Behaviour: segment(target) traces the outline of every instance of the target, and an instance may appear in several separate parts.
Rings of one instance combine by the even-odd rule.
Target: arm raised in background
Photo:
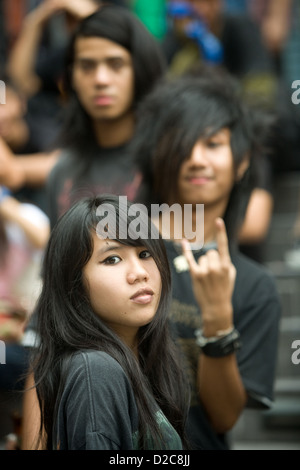
[[[8,74],[18,88],[26,97],[30,97],[39,91],[41,84],[39,77],[35,72],[35,64],[39,46],[45,25],[55,14],[62,12],[66,13],[75,20],[79,20],[93,13],[99,6],[99,2],[92,0],[45,0],[25,17],[23,27],[11,52],[8,64]]]
[[[248,205],[244,221],[239,233],[239,243],[247,245],[248,244],[254,244],[263,242],[268,233],[273,211],[273,195],[268,191],[261,188],[255,188],[252,192]]]
[[[267,4],[267,11],[261,27],[262,37],[267,47],[271,52],[276,53],[280,52],[285,41],[289,33],[291,18],[293,4],[295,0],[270,0]]]
[[[45,220],[45,223],[41,223],[40,219],[37,224],[35,221],[29,220],[22,209],[22,203],[13,197],[9,195],[0,200],[0,217],[6,222],[10,222],[16,224],[21,228],[30,244],[34,247],[38,249],[43,249],[48,241],[50,230],[48,220]]]
[[[228,246],[228,241],[224,221],[218,218],[216,222],[218,251],[210,250],[196,261],[186,241],[183,244],[183,251],[189,264],[194,293],[202,313],[203,334],[206,338],[217,337],[220,331],[226,331],[233,328],[233,314],[232,297],[236,276],[236,270],[231,261]],[[239,370],[235,353],[221,357],[209,357],[204,354],[200,354],[198,368],[198,389],[199,397],[204,406],[212,425],[216,432],[223,433],[231,429],[238,419],[247,401],[247,394]]]
[[[19,189],[24,186],[40,186],[44,185],[51,170],[57,161],[59,156],[60,150],[55,150],[48,153],[41,153],[26,155],[20,155],[16,156],[10,149],[3,139],[0,136],[0,184],[5,186],[14,191]]]

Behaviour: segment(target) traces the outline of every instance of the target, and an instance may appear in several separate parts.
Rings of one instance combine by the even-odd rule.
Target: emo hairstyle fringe
[[[138,364],[134,354],[109,327],[105,325],[92,309],[82,277],[82,272],[93,251],[93,235],[98,223],[97,208],[106,203],[114,207],[118,219],[128,227],[131,220],[127,212],[120,208],[118,196],[102,195],[97,197],[82,199],[61,217],[53,229],[45,254],[43,269],[43,287],[36,307],[37,331],[40,342],[34,353],[32,364],[36,388],[42,416],[40,434],[46,433],[46,449],[52,449],[52,435],[61,388],[66,376],[69,359],[75,352],[90,349],[104,351],[118,361],[131,381],[139,413],[139,421],[140,449],[148,448],[146,436],[150,434],[155,441],[157,436],[159,444],[159,430],[147,397],[149,386],[160,408],[185,442],[184,429],[188,404],[188,389],[173,342],[168,333],[168,314],[171,292],[171,283],[169,267],[162,239],[139,239],[118,237],[119,226],[117,224],[116,240],[123,244],[131,246],[145,246],[155,260],[161,275],[162,291],[158,310],[152,322],[140,328],[138,351],[140,360]]]

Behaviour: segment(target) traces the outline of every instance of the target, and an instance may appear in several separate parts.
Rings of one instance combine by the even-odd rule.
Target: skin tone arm
[[[30,374],[26,380],[25,385],[25,389],[23,402],[22,423],[21,446],[21,450],[42,450],[42,444],[39,445],[38,449],[36,449],[36,445],[38,438],[39,434],[40,420],[40,411],[35,387],[34,386],[34,379],[33,374]]]
[[[219,332],[233,327],[233,309],[231,300],[235,282],[236,272],[229,255],[227,235],[223,219],[217,218],[216,225],[218,251],[210,250],[196,262],[186,239],[182,243],[183,251],[189,264],[195,297],[200,306],[202,312],[203,330],[204,336],[209,337],[216,336]],[[201,353],[198,368],[198,387],[199,395],[208,415],[215,432],[222,433],[229,431],[237,421],[247,401],[247,396],[239,373],[235,353],[221,358],[210,358]]]
[[[262,35],[265,43],[270,51],[276,53],[280,52],[285,40],[288,35],[291,15],[293,3],[294,0],[270,0],[268,3],[268,7],[267,12],[262,24]]]
[[[8,72],[11,78],[23,94],[28,97],[32,96],[39,90],[41,85],[39,77],[35,73],[35,64],[37,53],[44,27],[51,17],[60,12],[66,12],[72,18],[79,20],[91,14],[98,8],[99,4],[91,0],[45,0],[36,8],[26,16],[23,27],[13,49],[12,49],[8,65]]]
[[[24,117],[26,110],[26,106],[24,102],[13,88],[12,86],[6,84],[6,101],[5,106],[0,106],[0,135],[7,143],[12,150],[16,151],[24,145],[28,141],[29,129]]]
[[[11,343],[9,342],[15,343],[21,340],[24,334],[24,330],[27,318],[25,312],[23,313],[13,314],[10,319],[6,319],[3,321],[0,320],[0,339],[7,343]],[[0,309],[3,308],[0,301]]]
[[[49,225],[46,223],[42,225],[41,224],[37,225],[33,223],[25,217],[23,216],[21,208],[22,204],[16,199],[7,195],[0,203],[0,216],[7,222],[12,222],[16,224],[21,227],[25,234],[28,240],[35,248],[42,249],[44,248],[48,240],[49,236]]]
[[[13,153],[4,140],[0,136],[0,185],[4,185],[11,190],[17,190],[24,186],[41,186],[45,184],[48,175],[58,159],[60,151],[58,150],[48,153],[40,153],[28,155],[17,156]]]
[[[263,241],[267,235],[271,220],[273,211],[273,196],[266,190],[257,188],[253,190],[247,209],[245,218],[239,234],[239,239],[240,243],[245,244],[259,243]]]

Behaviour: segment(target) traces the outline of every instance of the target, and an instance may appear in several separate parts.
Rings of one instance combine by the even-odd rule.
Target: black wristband
[[[234,328],[231,332],[226,335],[219,338],[215,337],[211,339],[209,338],[205,338],[199,330],[196,331],[196,337],[197,335],[196,343],[200,346],[202,351],[206,356],[213,357],[224,357],[231,354],[236,351],[241,347],[241,344],[239,332]]]

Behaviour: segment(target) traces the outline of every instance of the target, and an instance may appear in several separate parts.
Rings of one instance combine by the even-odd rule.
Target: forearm
[[[268,4],[268,8],[264,19],[262,23],[262,35],[267,45],[271,51],[276,52],[280,51],[282,47],[285,40],[289,33],[289,28],[291,20],[293,0],[271,0]]]
[[[16,157],[2,137],[0,135],[0,185],[5,186],[11,190],[16,190],[22,187],[24,180],[24,176],[21,168],[18,166]]]
[[[290,18],[291,11],[293,3],[293,0],[272,0],[268,2],[267,14],[265,15],[268,17],[276,18],[279,22]]]
[[[60,150],[56,150],[52,152],[17,156],[13,153],[4,140],[0,136],[0,185],[6,186],[8,188],[13,191],[17,190],[24,186],[40,186],[44,185],[51,170],[57,161],[59,156]]]
[[[219,358],[214,358],[206,356],[202,353],[199,358],[198,381],[198,391],[200,399],[206,411],[212,425],[217,433],[224,433],[229,431],[234,426],[246,404],[247,396],[239,372],[235,353]]]
[[[32,373],[27,379],[25,383],[23,406],[22,432],[21,441],[21,450],[42,450],[42,445],[40,442],[38,446],[40,425],[41,421],[40,410],[36,390],[34,386],[34,378]]]
[[[202,351],[199,358],[198,383],[199,398],[204,406],[213,427],[219,433],[224,433],[231,429],[237,420],[246,403],[246,396],[236,360],[236,356],[235,352],[221,357],[209,357]],[[228,336],[234,328],[233,321],[233,308],[231,302],[206,306],[202,313],[202,333],[205,338],[219,338]]]
[[[26,237],[30,244],[36,248],[40,249],[44,248],[48,240],[49,234],[49,225],[46,223],[41,223],[37,224],[33,222],[24,216],[22,209],[22,205],[19,201],[14,198],[9,196],[2,201],[0,205],[0,216],[8,222],[11,222],[18,225],[23,231]]]
[[[22,174],[23,185],[28,186],[43,186],[46,182],[48,176],[53,167],[57,161],[59,153],[59,149],[48,154],[44,153],[27,155],[21,156],[16,157],[18,167],[18,171]]]
[[[218,250],[211,249],[196,262],[186,242],[183,243],[183,250],[189,264],[195,298],[199,304],[202,320],[202,331],[197,338],[197,343],[202,349],[199,359],[197,382],[198,393],[213,427],[217,433],[223,433],[231,429],[238,418],[246,402],[246,395],[240,375],[235,355],[235,351],[239,346],[238,336],[234,330],[232,297],[236,278],[236,269],[231,260],[228,245],[228,241],[224,221],[218,217],[215,222],[217,231],[216,238]]]
[[[273,198],[270,192],[266,191],[267,190],[257,188],[253,192],[249,201],[244,221],[239,233],[239,242],[247,244],[252,243],[259,243],[263,241],[267,235],[271,221],[273,210]]]
[[[10,76],[20,91],[24,93],[26,96],[30,96],[37,92],[40,86],[40,82],[38,77],[35,73],[35,63],[38,49],[43,29],[43,23],[39,18],[37,11],[34,11],[25,18],[23,27],[19,36],[11,52],[8,65],[8,71]]]

